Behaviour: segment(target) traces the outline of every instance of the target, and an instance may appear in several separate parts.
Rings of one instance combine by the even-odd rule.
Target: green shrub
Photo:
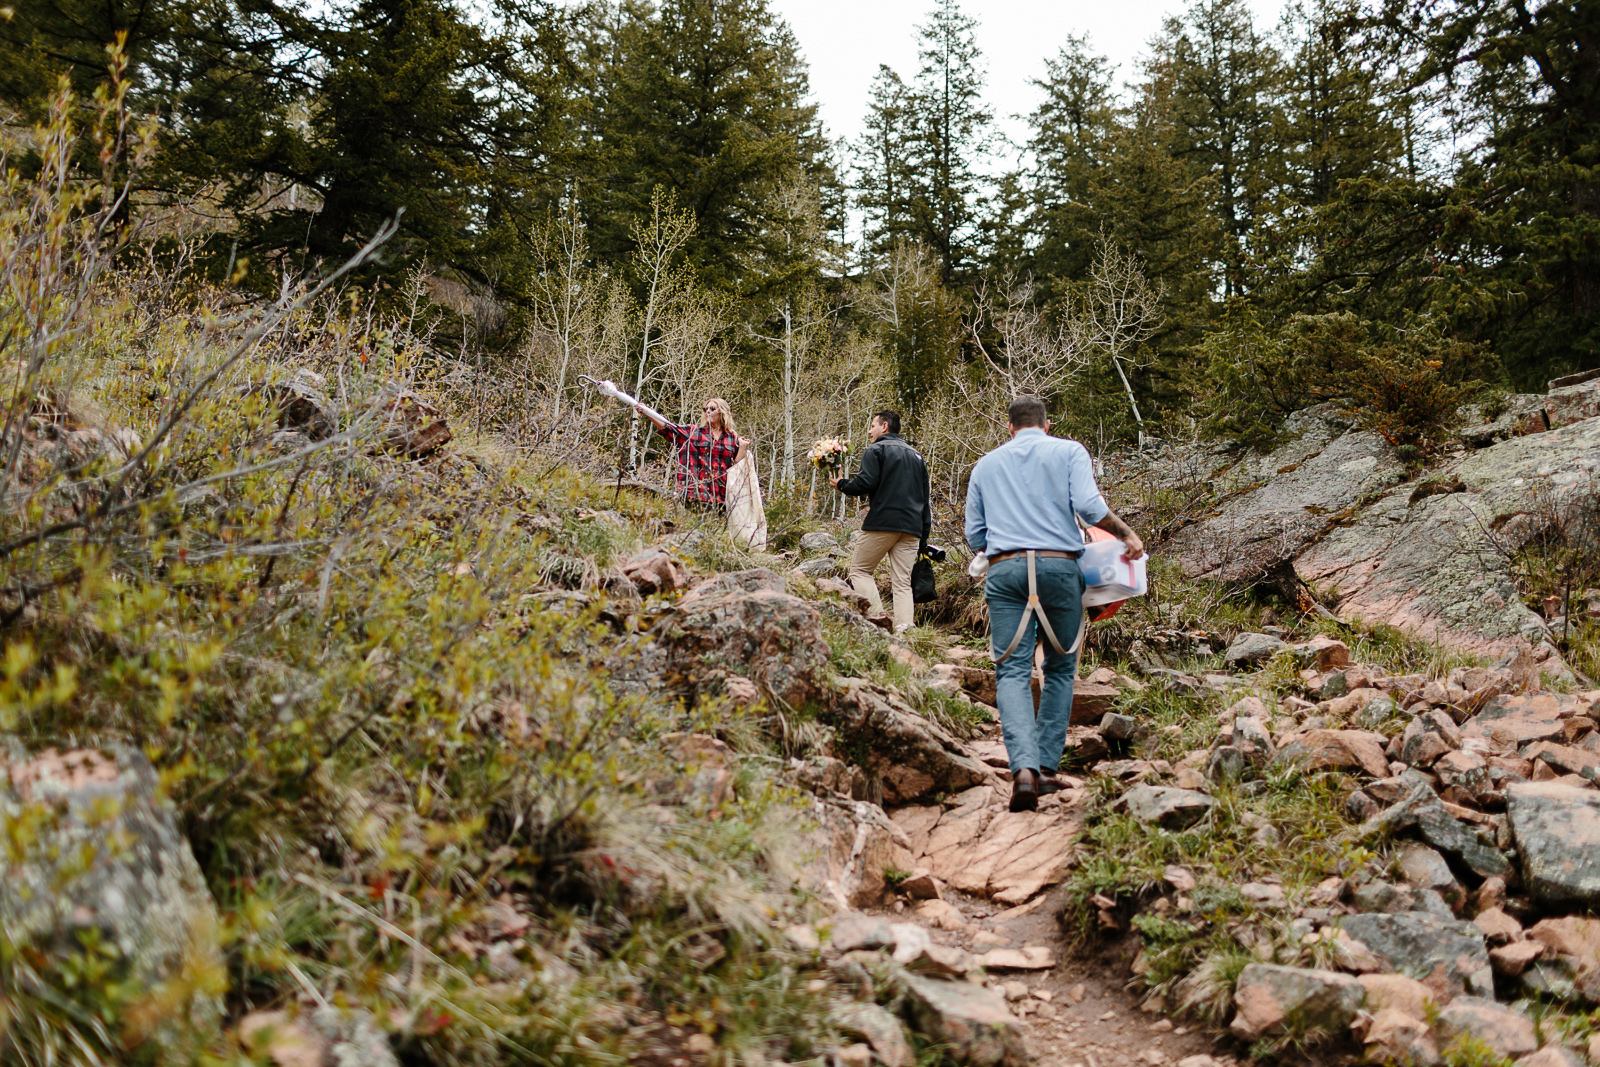
[[[1293,316],[1279,328],[1264,323],[1249,303],[1237,300],[1226,309],[1220,327],[1201,344],[1208,382],[1216,386],[1203,403],[1203,423],[1209,434],[1231,438],[1267,450],[1279,443],[1285,418],[1297,410],[1330,401],[1385,438],[1407,462],[1420,463],[1444,445],[1449,431],[1460,422],[1460,407],[1503,376],[1497,361],[1482,347],[1445,336],[1433,323],[1421,322],[1402,330],[1360,319],[1349,313]]]

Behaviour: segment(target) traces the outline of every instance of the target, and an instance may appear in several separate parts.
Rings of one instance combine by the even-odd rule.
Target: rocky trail
[[[1139,946],[1120,939],[1089,955],[1076,955],[1064,941],[1058,918],[1062,895],[1055,885],[1074,861],[1081,834],[1085,783],[1067,775],[1063,792],[1042,797],[1035,813],[1009,813],[1004,750],[997,721],[979,729],[980,738],[963,746],[975,757],[997,768],[994,781],[954,797],[947,807],[916,806],[899,809],[892,819],[910,840],[914,873],[897,888],[908,899],[845,923],[847,937],[863,938],[862,931],[888,924],[895,957],[918,961],[919,937],[895,927],[913,923],[933,945],[957,951],[939,955],[939,966],[955,974],[970,963],[982,967],[984,987],[1004,998],[1035,1064],[1045,1067],[1128,1067],[1139,1064],[1221,1067],[1235,1063],[1203,1030],[1173,1022],[1158,1010],[1143,1010],[1140,996],[1129,989],[1129,966]],[[839,948],[840,927],[833,926],[833,946]]]
[[[640,838],[595,839],[573,862],[611,897],[647,912],[663,897],[665,878],[632,863],[673,827],[723,818],[722,805],[781,792],[799,830],[758,862],[779,904],[759,910],[762,945],[788,939],[774,965],[813,995],[827,1067],[914,1067],[932,1048],[973,1067],[1219,1067],[1254,1058],[1463,1066],[1600,1067],[1600,730],[1600,691],[1560,659],[1556,610],[1600,619],[1600,590],[1580,589],[1534,615],[1515,586],[1510,554],[1560,509],[1590,500],[1600,428],[1598,379],[1570,412],[1541,397],[1540,419],[1473,435],[1440,483],[1409,484],[1378,442],[1318,415],[1286,453],[1241,462],[1237,491],[1168,544],[1190,579],[1250,580],[1285,568],[1304,587],[1320,557],[1362,562],[1338,579],[1349,604],[1452,639],[1481,659],[1433,651],[1402,669],[1359,622],[1308,612],[1287,626],[1183,616],[1172,600],[1128,626],[1127,641],[1075,686],[1063,789],[1014,814],[986,655],[934,630],[895,640],[863,616],[863,600],[839,577],[847,546],[815,529],[787,554],[733,554],[696,528],[638,527],[618,511],[581,511],[570,522],[623,551],[599,561],[548,549],[531,602],[594,623],[575,664],[628,708],[652,708],[660,725],[611,799],[632,806]],[[51,737],[52,748],[0,737],[0,816],[8,826],[39,818],[38,855],[69,855],[112,832],[138,844],[82,873],[31,859],[0,890],[6,925],[42,942],[62,931],[103,930],[142,981],[171,974],[221,913],[160,782],[163,771],[137,747]],[[545,933],[539,882],[495,875],[495,896],[463,910],[462,933],[439,946],[486,991],[578,996],[580,970],[604,965],[602,951]],[[717,1052],[729,1026],[644,1002],[620,982],[591,1018],[634,1062],[686,1067],[733,1062]],[[332,983],[293,1010],[283,995],[235,1013],[228,1041],[270,1027],[337,1026],[306,1042],[373,1049],[349,1064],[395,1063],[378,1014],[328,1010]],[[474,734],[525,741],[537,707],[505,696],[472,718]],[[314,849],[297,884],[353,915],[352,892],[387,902],[387,875],[335,892]],[[710,931],[685,932],[708,970],[729,950]],[[195,1032],[213,1032],[225,1016],[213,997],[195,998]],[[552,538],[565,521],[539,511],[525,523]],[[372,912],[380,949],[398,928]],[[477,580],[471,563],[452,561],[449,579]],[[1209,987],[1201,998],[1183,984],[1204,970]],[[387,1023],[416,1035],[419,1014]],[[374,677],[393,667],[368,655]]]

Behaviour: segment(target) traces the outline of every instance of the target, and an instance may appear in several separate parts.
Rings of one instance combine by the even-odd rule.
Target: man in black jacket
[[[883,605],[872,571],[886,555],[890,562],[894,633],[899,633],[913,626],[913,600],[910,575],[921,543],[925,542],[931,530],[929,474],[924,459],[899,436],[900,415],[887,409],[874,414],[867,430],[871,443],[864,452],[858,474],[852,479],[830,478],[830,483],[845,495],[869,497],[870,506],[850,561],[849,576],[853,588],[869,600],[869,617],[883,617]]]

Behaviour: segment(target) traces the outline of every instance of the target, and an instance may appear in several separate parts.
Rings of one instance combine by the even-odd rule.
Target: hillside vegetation
[[[761,443],[773,552],[753,554],[663,495],[664,465],[622,413],[550,378],[619,366],[661,367],[661,394],[682,401],[734,380],[708,353],[727,308],[669,266],[698,221],[658,197],[631,235],[640,264],[657,252],[664,305],[612,289],[621,319],[575,318],[570,351],[547,329],[539,349],[486,363],[444,330],[460,310],[424,265],[377,281],[405,230],[391,220],[313,269],[199,268],[181,242],[149,240],[134,200],[160,136],[130,113],[127,81],[111,78],[91,103],[61,87],[44,121],[8,141],[0,213],[0,399],[5,403],[0,518],[0,745],[4,932],[0,939],[0,1060],[31,1064],[286,1062],[273,1030],[327,1011],[375,1064],[824,1063],[860,1035],[837,1011],[843,1001],[905,1006],[889,964],[847,968],[791,930],[872,897],[885,904],[912,871],[880,868],[871,894],[842,901],[814,875],[820,800],[944,802],[988,773],[962,747],[989,718],[972,700],[930,678],[927,662],[985,642],[982,602],[956,551],[939,576],[946,595],[907,641],[890,643],[820,580],[786,574],[802,533],[850,530],[831,496],[818,505],[776,436]],[[1077,941],[1132,927],[1144,948],[1137,976],[1172,1007],[1220,1025],[1246,962],[1315,962],[1333,950],[1277,938],[1268,909],[1236,892],[1161,906],[1167,868],[1181,865],[1217,883],[1272,875],[1288,895],[1390,869],[1391,842],[1343,837],[1348,775],[1272,770],[1222,777],[1206,837],[1144,827],[1111,804],[1133,780],[1170,771],[1213,740],[1217,695],[1179,685],[1115,698],[1145,723],[1119,747],[1151,765],[1093,775],[1084,861],[1066,879],[1064,923]],[[1360,663],[1442,686],[1456,668],[1485,666],[1383,628],[1333,621],[1271,588],[1181,582],[1162,572],[1162,589],[1096,635],[1086,670],[1195,673],[1237,635],[1281,622],[1296,640],[1336,634]],[[1000,398],[1067,364],[1020,302],[1003,311],[1008,348],[948,372],[921,426],[944,447],[935,468],[941,533],[952,534],[966,462],[996,442]],[[1338,400],[1390,443],[1413,478],[1437,450],[1464,394],[1423,357],[1459,343],[1426,335],[1407,382],[1336,316],[1304,327],[1327,346],[1259,366],[1270,377],[1328,360],[1397,400]],[[809,628],[769,658],[787,673],[742,678],[739,664],[665,651],[692,579],[721,577],[747,591],[773,593]],[[112,860],[147,864],[164,831],[144,803],[175,816],[178,862],[141,887],[152,925],[194,905],[139,944],[122,944],[68,889]],[[770,426],[805,397],[820,429],[856,425],[913,364],[875,350],[859,376],[838,330],[839,357],[764,411]],[[877,747],[877,726],[914,717],[926,749],[968,778],[907,783],[881,772],[910,753]],[[1592,558],[1553,535],[1529,568],[1528,598],[1593,581]],[[1265,663],[1258,699],[1332,698],[1292,654]],[[1154,529],[1218,502],[1152,484],[1129,508]],[[1571,663],[1593,663],[1595,625],[1574,615]],[[140,781],[138,804],[98,803],[96,787]],[[1262,442],[1282,432],[1276,412],[1242,410]],[[1550,1023],[1575,1042],[1594,1028],[1576,1009]],[[929,1063],[952,1052],[924,1027],[914,1054]],[[77,808],[46,790],[51,780],[88,790]],[[1086,322],[1102,348],[1128,336]],[[1253,717],[1229,696],[1227,729]],[[1264,1057],[1317,1032],[1259,1046]],[[933,291],[933,264],[907,267]]]

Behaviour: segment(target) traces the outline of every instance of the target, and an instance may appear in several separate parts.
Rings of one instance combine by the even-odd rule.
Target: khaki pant
[[[913,626],[914,608],[911,587],[911,573],[921,538],[915,535],[892,532],[864,531],[854,548],[849,567],[849,578],[853,588],[868,599],[870,614],[881,614],[884,610],[880,594],[872,572],[885,556],[889,557],[894,627],[896,632]]]

